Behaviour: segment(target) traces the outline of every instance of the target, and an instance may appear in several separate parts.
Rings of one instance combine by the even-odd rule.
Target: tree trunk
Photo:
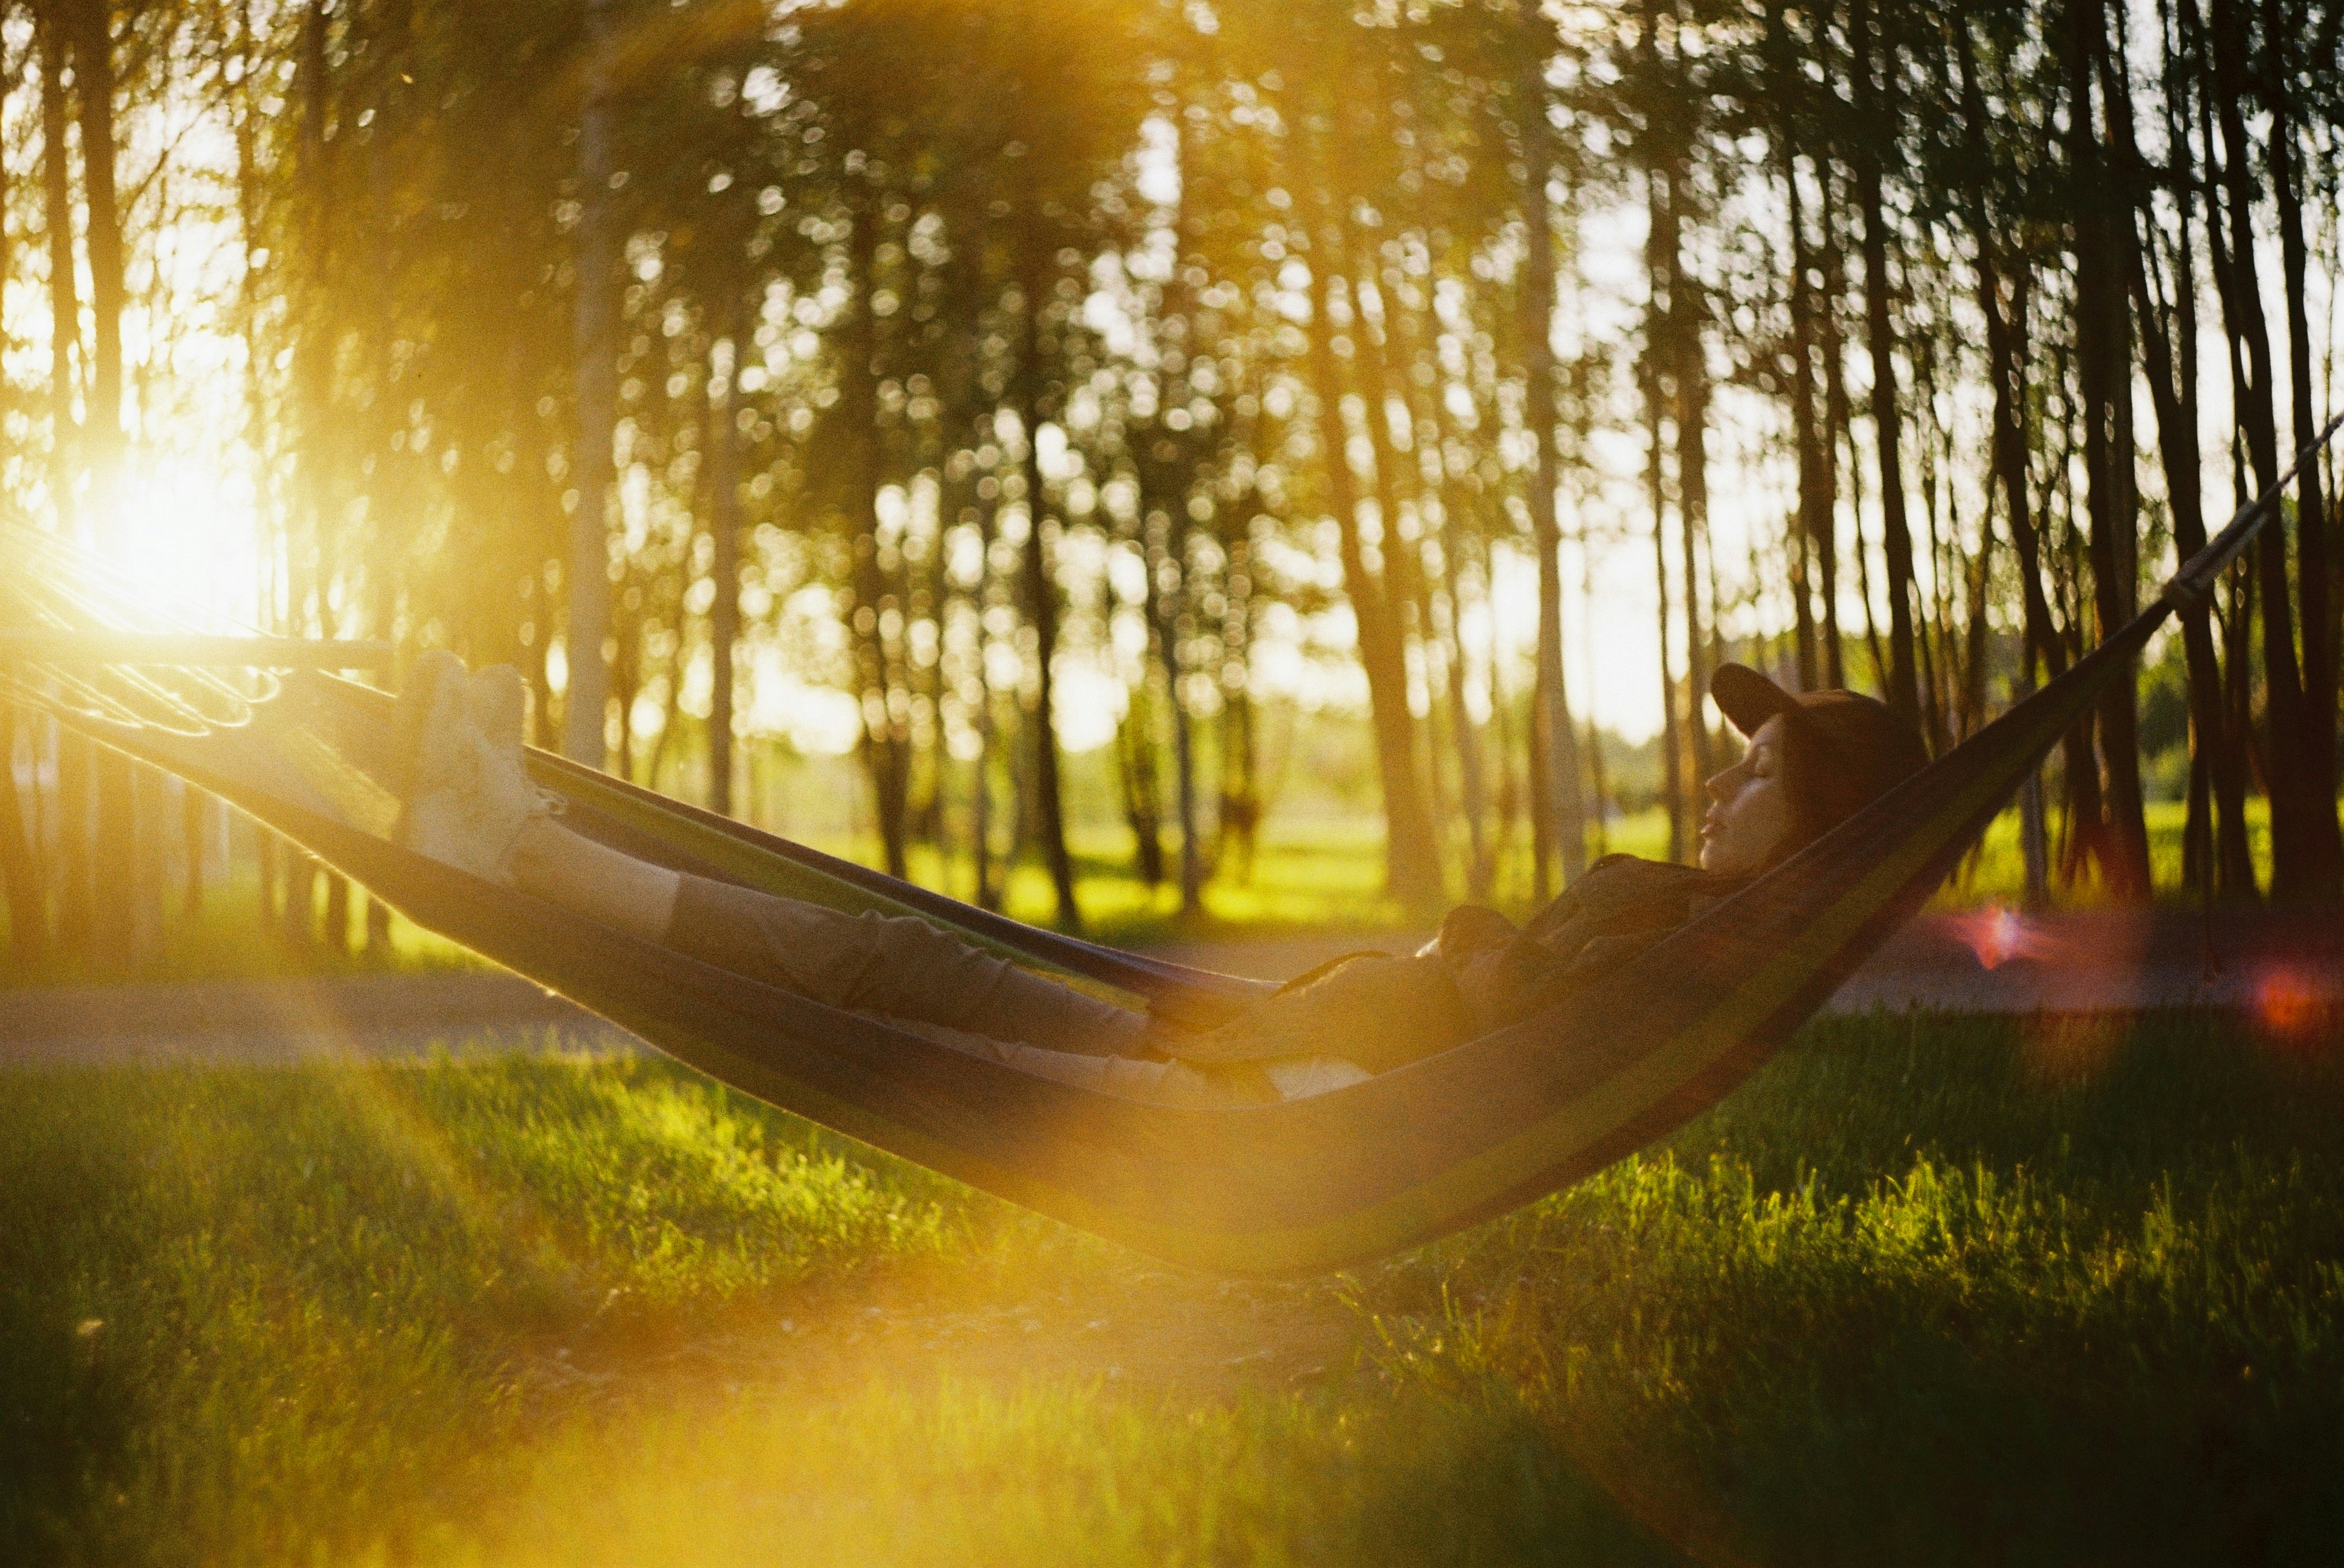
[[[102,500],[109,499],[118,478],[123,445],[122,407],[124,379],[122,320],[126,300],[123,237],[116,187],[115,80],[110,0],[82,0],[75,12],[82,24],[74,41],[73,61],[82,149],[86,246],[91,282],[92,349],[86,411],[91,472]],[[102,511],[102,527],[117,528],[120,521]]]
[[[1812,596],[1811,566],[1827,552],[1834,524],[1828,502],[1828,447],[1817,427],[1814,301],[1790,110],[1784,104],[1777,134],[1790,239],[1791,405],[1797,467],[1797,504],[1794,549],[1794,624],[1802,688],[1814,690],[1822,674]],[[1836,639],[1836,606],[1824,605],[1824,635]],[[1773,12],[1773,26],[1782,27],[1780,7]]]
[[[727,288],[721,297],[718,331],[728,350],[723,376],[711,400],[709,452],[712,592],[709,627],[712,669],[711,710],[708,723],[708,809],[724,816],[733,814],[735,652],[740,640],[741,531],[738,410],[740,377],[746,346],[739,290]]]
[[[978,580],[971,592],[971,604],[975,621],[977,754],[973,765],[970,835],[975,873],[975,900],[981,908],[998,909],[1001,887],[995,880],[992,853],[994,772],[996,754],[996,721],[986,657],[990,639],[985,619],[992,596],[994,580],[993,553],[997,516],[998,500],[985,497],[978,511],[980,561]]]
[[[2075,260],[2076,370],[2083,423],[2094,605],[2098,637],[2104,640],[2127,621],[2137,523],[2132,495],[2129,431],[2130,322],[2121,277],[2111,266],[2116,243],[2107,192],[2108,171],[2092,123],[2093,66],[2106,42],[2107,17],[2100,0],[2067,0],[2063,45],[2069,101],[2066,134]],[[2130,679],[2108,683],[2098,703],[2105,832],[2096,846],[2104,884],[2118,903],[2140,903],[2148,896],[2147,849],[2137,762],[2137,683]]]
[[[884,475],[879,420],[879,329],[870,304],[877,290],[878,223],[884,198],[876,189],[859,192],[849,238],[849,309],[840,334],[837,419],[850,526],[852,602],[848,630],[855,653],[864,762],[872,781],[884,864],[891,876],[907,875],[908,806],[913,747],[901,699],[900,673],[887,631],[888,620],[902,611],[880,553],[878,495]],[[1027,425],[1029,452],[1035,431]]]
[[[1877,140],[1889,133],[1879,82],[1894,55],[1893,46],[1877,39],[1871,0],[1856,0],[1852,8],[1854,98],[1858,123],[1853,141],[1853,167],[1862,231],[1867,335],[1873,374],[1871,406],[1877,442],[1890,625],[1885,698],[1894,712],[1917,723],[1920,716],[1912,602],[1915,584],[1912,547],[1901,461],[1901,422],[1887,263],[1888,243]]]
[[[1657,619],[1657,647],[1662,715],[1660,784],[1662,800],[1669,821],[1669,860],[1684,862],[1689,845],[1687,816],[1689,804],[1683,774],[1682,738],[1679,728],[1677,687],[1672,666],[1671,598],[1666,544],[1666,490],[1662,430],[1663,409],[1659,370],[1648,342],[1644,393],[1648,442],[1648,489],[1652,511]]]
[[[621,228],[611,189],[617,130],[612,61],[617,0],[583,0],[584,93],[580,132],[578,185],[581,207],[575,248],[572,330],[577,429],[571,478],[575,491],[566,567],[568,681],[564,703],[563,750],[568,758],[599,769],[605,765],[610,675],[605,649],[611,628],[608,506],[613,483],[618,394],[618,339],[621,298]]]
[[[1840,589],[1837,529],[1839,499],[1839,451],[1852,418],[1844,375],[1845,349],[1840,306],[1844,294],[1844,266],[1830,165],[1818,158],[1816,165],[1822,198],[1819,226],[1823,249],[1816,261],[1824,290],[1817,307],[1824,410],[1817,477],[1820,492],[1815,504],[1819,528],[1815,540],[1822,612],[1822,679],[1826,689],[1846,688],[1844,635],[1840,622]]]
[[[1561,479],[1562,455],[1558,449],[1556,370],[1551,343],[1556,275],[1548,195],[1553,163],[1544,69],[1550,35],[1537,0],[1521,0],[1525,35],[1541,46],[1523,50],[1519,118],[1525,171],[1521,202],[1527,247],[1518,295],[1523,356],[1525,420],[1532,440],[1533,458],[1527,479],[1539,589],[1533,743],[1543,761],[1543,787],[1533,805],[1559,846],[1563,882],[1574,880],[1586,865],[1586,833],[1575,738],[1565,683],[1559,528],[1556,498]]]
[[[1026,617],[1036,634],[1036,702],[1032,719],[1037,823],[1054,889],[1057,924],[1069,930],[1081,929],[1070,854],[1066,845],[1061,775],[1055,728],[1054,659],[1058,638],[1059,596],[1046,546],[1044,478],[1038,449],[1044,385],[1041,320],[1050,276],[1043,250],[1042,213],[1029,209],[1025,215],[1028,236],[1019,285],[1024,297],[1022,347],[1016,374],[1020,418],[1025,432],[1024,470],[1029,527],[1024,547],[1023,585]]]
[[[1308,357],[1323,462],[1338,534],[1346,595],[1353,609],[1359,648],[1368,683],[1387,828],[1387,895],[1409,907],[1430,905],[1440,897],[1441,881],[1430,816],[1417,761],[1414,719],[1409,705],[1404,646],[1389,582],[1370,570],[1359,522],[1357,479],[1350,466],[1343,405],[1344,385],[1332,317],[1333,283],[1341,249],[1341,227],[1322,187],[1316,194],[1321,251],[1313,272],[1313,319],[1308,329]]]
[[[1709,395],[1699,304],[1687,297],[1690,291],[1680,268],[1672,268],[1672,315],[1675,318],[1677,470],[1687,650],[1685,708],[1689,732],[1694,808],[1699,809],[1700,789],[1717,769],[1706,706],[1712,665],[1714,661],[1716,597],[1713,566],[1710,598],[1705,612],[1699,586],[1707,541],[1706,428]]]
[[[72,58],[82,154],[86,248],[91,280],[92,349],[86,409],[88,473],[101,549],[124,549],[123,521],[116,507],[123,453],[123,367],[122,319],[126,300],[123,241],[116,187],[115,80],[110,6],[106,0],[85,0],[76,8]],[[93,847],[94,949],[106,958],[128,965],[141,956],[142,918],[135,782],[128,759],[106,747],[93,754],[97,806]]]
[[[1143,546],[1147,566],[1146,602],[1154,649],[1163,676],[1173,733],[1176,782],[1176,809],[1180,839],[1180,890],[1182,913],[1191,915],[1201,912],[1204,867],[1198,824],[1192,723],[1180,690],[1185,672],[1181,651],[1181,628],[1188,611],[1188,565],[1185,498],[1176,498],[1161,514],[1150,514],[1143,506],[1142,527],[1148,531]],[[1151,528],[1154,515],[1162,515],[1166,528],[1160,541]]]
[[[1134,874],[1151,894],[1162,885],[1167,873],[1161,838],[1161,793],[1148,690],[1145,683],[1130,693],[1130,704],[1116,728],[1114,741],[1118,779],[1127,822],[1133,835],[1135,845]]]
[[[19,709],[0,698],[0,889],[6,896],[13,960],[21,974],[35,969],[46,956],[48,931],[46,895],[15,776]]]
[[[2191,191],[2195,182],[2191,148],[2175,97],[2181,65],[2168,49],[2166,59],[2167,157],[2172,161],[2179,248],[2171,303],[2175,328],[2169,334],[2155,286],[2155,234],[2145,185],[2133,190],[2138,213],[2127,217],[2122,236],[2155,416],[2177,560],[2187,560],[2207,541],[2197,373],[2198,328]],[[2179,615],[2188,673],[2192,765],[2185,839],[2196,858],[2187,881],[2210,876],[2222,897],[2252,899],[2257,891],[2246,828],[2244,754],[2227,723],[2208,609],[2186,607]],[[2113,117],[2129,183],[2146,172],[2128,114]]]
[[[1468,834],[1468,898],[1484,902],[1490,897],[1494,873],[1485,821],[1489,793],[1480,743],[1468,703],[1469,673],[1462,629],[1460,576],[1468,558],[1466,522],[1470,509],[1463,484],[1450,472],[1447,459],[1450,420],[1443,389],[1436,388],[1430,399],[1420,399],[1415,374],[1419,351],[1408,306],[1394,298],[1386,299],[1385,335],[1390,369],[1409,409],[1410,422],[1420,446],[1418,470],[1420,496],[1440,510],[1441,570],[1438,586],[1443,620],[1441,644],[1460,774],[1460,809]]]
[[[1375,269],[1375,249],[1357,225],[1345,224],[1350,271],[1346,280],[1352,318],[1350,338],[1374,470],[1373,484],[1380,530],[1375,547],[1382,556],[1385,601],[1398,621],[1403,672],[1408,646],[1413,641],[1429,678],[1433,634],[1420,540],[1406,529],[1417,520],[1402,516],[1399,478],[1401,463],[1393,441],[1390,417],[1392,397],[1386,365],[1390,307],[1378,295],[1385,334],[1381,341],[1372,339],[1366,305]],[[1428,711],[1421,731],[1411,725],[1411,745],[1422,743],[1420,753],[1410,759],[1409,773],[1426,787],[1427,830],[1438,877],[1443,817],[1437,726],[1429,690]]]
[[[68,66],[68,42],[62,16],[45,6],[35,12],[41,58],[40,106],[43,138],[44,225],[48,267],[51,439],[49,470],[50,508],[56,528],[70,534],[76,512],[84,443],[75,412],[75,360],[81,352],[76,261],[74,248],[70,161],[66,137],[72,105],[64,80]]]
[[[2207,36],[2212,104],[2221,128],[2228,243],[2214,245],[2218,283],[2221,284],[2227,329],[2233,342],[2234,405],[2244,434],[2258,493],[2275,483],[2279,469],[2275,418],[2273,357],[2262,308],[2252,212],[2256,191],[2246,122],[2248,19],[2238,0],[2214,0]],[[2294,755],[2309,731],[2293,628],[2286,530],[2262,529],[2257,546],[2266,704],[2264,777],[2271,809],[2272,897],[2284,901],[2319,896],[2319,845],[2314,816],[2333,818],[2334,802],[2309,800],[2302,786],[2309,772]],[[2206,187],[2209,213],[2216,200],[2214,181]]]
[[[2337,819],[2338,667],[2328,517],[2322,492],[2322,465],[2316,460],[2304,462],[2298,472],[2298,592],[2301,617],[2303,722],[2294,760],[2304,812],[2301,871],[2297,894],[2331,901],[2344,895],[2344,840]],[[2313,399],[2314,343],[2306,304],[2307,248],[2297,172],[2295,110],[2288,51],[2299,25],[2279,0],[2262,0],[2263,101],[2271,116],[2267,139],[2267,162],[2280,236],[2284,296],[2289,332],[2292,440],[2299,446],[2310,440],[2321,426]]]

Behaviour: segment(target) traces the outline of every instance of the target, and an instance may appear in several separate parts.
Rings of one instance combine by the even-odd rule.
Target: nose
[[[1738,787],[1742,768],[1740,764],[1713,774],[1705,783],[1705,792],[1713,802],[1723,804],[1731,799]]]

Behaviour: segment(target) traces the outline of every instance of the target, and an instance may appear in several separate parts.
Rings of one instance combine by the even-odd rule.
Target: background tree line
[[[1637,646],[1581,646],[1581,683],[1651,682],[1662,718],[1657,790],[1685,855],[1722,740],[1700,694],[1723,658],[1876,691],[1945,748],[2081,653],[2318,426],[2333,367],[2339,6],[2297,0],[1743,0],[1249,5],[1160,0],[541,0],[485,7],[425,0],[43,0],[2,13],[0,477],[19,512],[106,545],[140,451],[200,429],[249,470],[271,629],[447,645],[528,672],[549,744],[733,810],[746,784],[745,714],[775,671],[847,694],[887,868],[933,847],[958,889],[991,903],[1021,857],[1048,868],[1061,922],[1079,923],[1058,726],[1070,660],[1110,673],[1125,693],[1113,756],[1139,873],[1196,904],[1216,863],[1244,859],[1265,809],[1258,659],[1302,616],[1340,626],[1363,693],[1393,895],[1541,898],[1584,865],[1617,794],[1584,692],[1566,687],[1565,571],[1644,561],[1657,616]],[[2337,820],[2339,582],[2325,460],[2182,641],[2188,741],[2187,880],[2258,897],[2248,799],[2268,797],[2271,896],[2333,900],[2344,880]],[[156,783],[1,707],[0,858],[15,942],[128,951],[157,891],[138,851],[179,831]],[[2065,743],[2037,827],[2053,875],[2149,895],[2138,693],[2120,685]],[[306,924],[312,869],[295,855],[269,866],[278,905]],[[1505,589],[1535,580],[1535,628],[1501,636]],[[196,336],[236,349],[213,379],[177,357]],[[1527,882],[1498,886],[1516,836],[1528,840]]]

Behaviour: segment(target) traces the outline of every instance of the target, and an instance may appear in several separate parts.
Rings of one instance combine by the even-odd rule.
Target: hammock
[[[1429,1240],[1557,1190],[1662,1136],[1724,1097],[1763,1062],[1929,896],[2015,790],[2175,608],[2197,605],[2271,509],[2285,477],[2183,567],[2157,602],[2058,678],[1754,884],[1548,1013],[1344,1088],[1288,1101],[1217,1109],[1159,1104],[1044,1079],[703,963],[407,852],[389,838],[398,804],[389,695],[328,675],[154,667],[0,666],[0,694],[39,706],[73,729],[220,794],[432,929],[579,1003],[715,1079],[883,1149],[1163,1259],[1236,1274],[1294,1275],[1343,1267]],[[1201,1025],[1221,1018],[1272,987],[1139,956],[1026,926],[533,750],[530,774],[566,801],[566,824],[671,866],[846,910],[915,914],[1076,986]],[[214,634],[236,629],[157,614],[85,555],[47,535],[0,529],[0,561],[16,558],[0,590],[0,631]]]

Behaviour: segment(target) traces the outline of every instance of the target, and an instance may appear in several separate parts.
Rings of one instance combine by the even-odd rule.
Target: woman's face
[[[1749,875],[1761,868],[1788,832],[1792,814],[1784,773],[1783,721],[1772,717],[1752,736],[1743,759],[1706,781],[1710,803],[1702,827],[1700,863],[1704,870],[1728,875]]]

